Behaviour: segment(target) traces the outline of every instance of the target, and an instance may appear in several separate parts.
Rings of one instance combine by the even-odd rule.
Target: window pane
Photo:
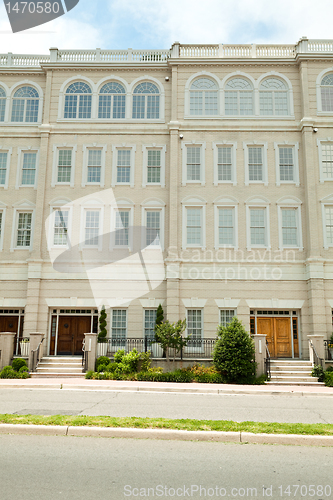
[[[296,209],[282,209],[282,228],[283,246],[298,246],[297,235],[296,213]]]
[[[205,91],[205,114],[208,115],[217,115],[218,111],[218,101],[217,92],[211,92]]]
[[[76,118],[77,110],[77,106],[78,96],[76,95],[66,95],[65,97],[65,101],[64,118]]]
[[[130,183],[130,168],[131,154],[131,150],[118,150],[118,154],[117,159],[118,162],[117,167],[117,182],[126,183]]]
[[[196,115],[201,115],[203,114],[203,110],[202,105],[203,100],[202,98],[203,94],[204,93],[196,91],[198,92],[191,91],[190,94],[190,114],[195,116]]]
[[[260,115],[273,115],[273,92],[260,92]]]
[[[148,95],[147,98],[147,119],[158,119],[159,117],[159,96],[153,95]]]
[[[219,209],[219,245],[234,245],[234,230],[233,213],[234,209],[230,208],[226,209]]]
[[[66,211],[60,210],[55,210],[54,217],[54,245],[66,245],[67,243],[68,221],[68,216],[69,212],[65,210]]]
[[[71,180],[71,170],[72,154],[72,150],[59,150],[58,153],[58,169],[57,182],[65,182],[69,183]]]
[[[321,145],[322,149],[322,163],[323,177],[326,178],[333,178],[333,144],[323,144]]]
[[[187,244],[192,245],[201,245],[201,209],[193,209],[187,208]]]
[[[102,152],[101,150],[97,150],[93,149],[95,150],[89,150],[88,153],[88,157],[87,178],[87,182],[98,183],[100,182],[101,174],[101,164]]]
[[[326,236],[328,245],[333,245],[333,207],[329,206],[331,207],[325,207],[326,221]]]
[[[200,180],[200,148],[198,147],[187,147],[187,179],[188,181],[195,180]]]
[[[333,110],[333,87],[321,87],[322,110],[328,112],[332,112]]]
[[[252,115],[253,113],[252,98],[252,92],[239,92],[240,100],[240,115]]]
[[[143,95],[134,95],[133,98],[133,108],[132,117],[138,119],[144,119],[145,117],[145,98],[147,98]]]
[[[148,210],[146,214],[147,219],[146,236],[146,245],[159,245],[160,243],[160,216],[161,212],[159,211],[152,211]]]
[[[148,157],[147,178],[147,182],[150,183],[160,183],[161,167],[161,151],[159,150],[148,150]]]
[[[250,225],[251,245],[265,245],[265,209],[250,209]]]
[[[90,95],[80,95],[79,98],[79,109],[78,118],[85,119],[90,118],[91,116],[91,108],[92,96]]]
[[[113,340],[117,341],[117,345],[121,345],[122,343],[125,347],[126,335],[126,315],[127,311],[125,310],[115,310],[115,308],[112,312],[112,340]]]
[[[187,334],[190,335],[190,340],[187,346],[191,346],[195,345],[195,341],[201,341],[202,337],[202,311],[200,310],[188,310],[187,313]]]
[[[129,211],[118,211],[120,212],[116,212],[116,224],[115,245],[118,246],[128,246],[129,242]]]
[[[30,247],[31,235],[32,213],[19,213],[18,220],[17,243],[17,247]]]
[[[94,211],[86,210],[85,231],[85,245],[97,246],[99,242],[99,223],[100,211]]]
[[[35,182],[36,164],[37,153],[24,153],[23,155],[22,176],[22,185],[34,185]]]
[[[293,150],[292,148],[288,148],[280,147],[279,150],[280,177],[280,181],[294,181],[294,169]]]
[[[0,185],[4,185],[6,181],[6,177],[7,159],[7,152],[0,152]]]
[[[231,154],[232,148],[230,147],[219,147],[218,150],[218,180],[221,181],[231,181],[232,179],[232,163]]]
[[[252,181],[262,181],[263,179],[263,175],[262,152],[262,148],[260,147],[249,147],[248,149],[249,161],[249,180]]]
[[[145,337],[151,342],[155,340],[155,332],[156,314],[157,310],[155,309],[146,309],[145,312],[145,327],[144,325],[145,331]]]
[[[39,100],[37,99],[27,99],[26,104],[26,111],[25,122],[37,122],[38,120],[38,114]]]
[[[24,107],[25,101],[22,99],[13,99],[12,110],[12,114],[11,121],[14,122],[23,122],[24,120]]]
[[[220,311],[220,324],[225,327],[229,324],[235,315],[235,310],[223,309],[221,310]]]

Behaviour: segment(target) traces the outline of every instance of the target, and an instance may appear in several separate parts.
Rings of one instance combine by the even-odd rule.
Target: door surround
[[[77,332],[77,326],[80,318],[90,318],[89,331],[97,333],[98,325],[98,310],[94,308],[86,308],[84,309],[72,308],[70,309],[50,309],[49,322],[49,327],[48,350],[49,355],[59,355],[58,343],[60,344],[60,348],[63,347],[59,341],[59,323],[61,329],[62,322],[62,318],[68,318],[67,324],[73,326],[75,331],[73,333],[74,338],[72,346],[68,346],[69,350],[67,355],[70,355],[74,353],[79,354],[78,346],[77,342],[79,341],[78,337],[87,332]],[[78,318],[77,322],[72,318]]]

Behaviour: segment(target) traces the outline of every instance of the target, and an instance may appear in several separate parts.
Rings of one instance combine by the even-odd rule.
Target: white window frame
[[[247,250],[249,251],[253,248],[264,248],[269,249],[271,248],[270,241],[270,221],[269,206],[269,202],[260,198],[254,198],[247,202],[246,203],[246,223],[247,245]],[[251,209],[264,209],[265,219],[265,242],[263,245],[253,244],[251,242]]]
[[[70,248],[71,244],[72,225],[73,207],[72,205],[62,204],[59,199],[58,202],[50,204],[50,216],[48,220],[48,241],[49,243],[47,247],[57,249]],[[54,245],[54,235],[55,213],[56,211],[60,211],[62,210],[68,212],[68,216],[67,239],[67,243],[64,245]]]
[[[328,243],[326,227],[326,208],[332,208],[333,210],[333,201],[332,197],[328,197],[331,199],[321,201],[322,217],[323,238],[323,246],[326,250],[333,247],[333,243],[331,244]]]
[[[223,308],[219,308],[219,325],[226,326],[228,325],[222,325],[221,316],[222,311],[232,311],[234,312],[233,319],[236,315],[237,317],[237,308],[233,308],[231,307],[229,308],[225,307],[221,307]]]
[[[237,142],[224,141],[222,142],[213,142],[212,147],[213,151],[214,163],[214,185],[216,186],[220,184],[228,184],[237,185],[237,177],[236,158]],[[231,147],[231,163],[232,161],[231,170],[231,180],[218,180],[218,149],[221,147]]]
[[[112,172],[112,187],[123,185],[126,186],[134,187],[135,173],[135,162],[136,144],[127,144],[122,144],[112,145],[112,155],[113,159]],[[130,150],[130,182],[117,182],[117,175],[118,153],[119,150]]]
[[[192,339],[192,336],[190,338],[189,345],[185,347],[186,352],[191,352],[195,353],[196,352],[203,352],[204,348],[203,344],[204,334],[204,307],[186,307],[186,336],[189,335],[188,324],[189,326],[188,315],[189,311],[201,311],[201,337],[200,339],[196,337]],[[194,343],[197,340],[201,340],[201,346],[199,346],[191,345],[191,339]],[[193,298],[192,301],[193,303]]]
[[[105,183],[105,165],[106,159],[107,145],[93,143],[91,144],[83,145],[82,149],[83,153],[83,157],[82,180],[82,187],[89,186],[99,186],[104,187]],[[87,178],[88,176],[88,167],[89,151],[92,150],[101,150],[101,167],[100,182],[88,182]]]
[[[193,198],[189,198],[182,201],[182,228],[183,226],[182,235],[182,249],[200,248],[204,250],[206,247],[206,201],[204,200]],[[201,209],[201,244],[199,245],[187,244],[187,209],[194,209],[196,208]]]
[[[103,229],[104,227],[104,206],[97,200],[88,200],[90,201],[81,205],[80,230],[80,242],[79,246],[80,250],[83,249],[94,249],[98,248],[99,251],[102,251],[103,238],[102,237],[104,233]],[[99,217],[98,240],[98,245],[87,245],[85,242],[86,217],[88,211],[99,211],[100,213]]]
[[[5,182],[4,184],[0,184],[0,188],[7,190],[8,188],[9,179],[10,169],[10,164],[12,152],[12,148],[8,148],[6,147],[0,146],[0,153],[7,153],[6,173]]]
[[[152,245],[146,246],[146,241],[144,241],[143,249],[156,250],[164,250],[165,236],[164,237],[165,229],[165,203],[160,200],[151,199],[153,200],[146,200],[142,205],[141,213],[142,227],[145,228],[147,227],[147,212],[150,211],[156,212],[160,212],[160,245]],[[144,230],[144,238],[146,237],[146,233]]]
[[[150,145],[142,145],[143,159],[143,163],[142,172],[143,176],[142,181],[142,187],[153,186],[161,186],[163,189],[165,186],[165,163],[166,149],[166,145],[159,145],[154,144]],[[148,150],[157,150],[161,151],[160,180],[160,182],[148,182]]]
[[[267,156],[268,142],[260,142],[254,141],[252,142],[243,142],[245,169],[245,185],[256,184],[264,184],[266,187],[268,184],[268,173],[267,160]],[[263,180],[249,180],[249,147],[253,147],[262,148],[262,157],[263,167],[262,165],[263,173]]]
[[[128,248],[130,252],[133,248],[133,231],[134,209],[134,204],[129,200],[116,200],[117,206],[112,208],[111,217],[111,232],[110,249],[114,250]],[[115,242],[116,220],[116,212],[127,211],[129,212],[129,226],[128,245],[116,245]]]
[[[319,171],[320,183],[328,182],[333,181],[333,174],[330,178],[328,177],[324,177],[323,170],[323,163],[322,146],[325,145],[331,145],[333,149],[333,138],[329,137],[325,139],[317,139],[318,152],[319,156]]]
[[[182,185],[184,186],[188,184],[201,184],[203,187],[205,184],[205,158],[206,142],[191,141],[193,142],[182,142],[181,146],[182,150]],[[200,180],[187,180],[187,147],[196,147],[200,148]]]
[[[110,311],[110,338],[112,341],[112,350],[124,349],[122,348],[126,347],[123,345],[123,341],[119,339],[120,341],[119,345],[117,346],[116,342],[114,342],[114,338],[112,334],[113,332],[113,311],[117,311],[121,310],[126,312],[126,327],[125,336],[123,340],[126,342],[128,334],[128,308],[120,307],[112,307]]]
[[[149,75],[145,75],[134,80],[129,87],[129,94],[127,97],[129,100],[129,113],[128,117],[130,121],[134,122],[149,123],[164,123],[165,119],[165,91],[164,87],[158,79],[153,77]],[[155,95],[159,95],[159,118],[150,119],[146,118],[133,118],[133,103],[134,89],[141,83],[146,83],[144,82],[152,83],[156,85],[159,91],[159,94],[153,94]],[[150,94],[141,94],[147,96]]]
[[[59,186],[64,185],[68,185],[72,188],[74,188],[75,172],[75,163],[76,157],[77,145],[64,143],[62,144],[57,144],[53,146],[53,163],[52,174],[51,187]],[[70,182],[58,182],[58,168],[59,150],[64,150],[62,149],[72,150],[72,156],[71,175]]]
[[[44,94],[42,89],[38,83],[27,80],[22,80],[13,86],[9,89],[1,83],[2,87],[7,91],[7,101],[5,115],[5,122],[1,122],[3,123],[8,122],[9,125],[19,127],[25,126],[36,127],[42,123]],[[39,96],[38,115],[37,122],[12,122],[11,119],[12,115],[13,99],[15,93],[19,88],[25,86],[30,86],[38,92]],[[25,107],[26,110],[26,104]]]
[[[37,189],[38,180],[39,158],[39,148],[35,148],[31,146],[29,147],[18,147],[17,149],[18,153],[17,168],[16,184],[15,189],[23,188],[32,188]],[[24,153],[36,153],[36,162],[35,177],[35,181],[33,185],[22,185],[23,162],[24,157]]]
[[[276,169],[276,185],[279,186],[282,184],[295,184],[298,188],[300,184],[299,175],[299,157],[298,153],[299,149],[299,142],[292,143],[285,141],[284,143],[274,142],[275,157]],[[293,159],[294,163],[293,174],[294,179],[291,181],[280,180],[280,164],[279,149],[281,148],[288,148],[292,149],[293,153]]]
[[[317,115],[320,116],[331,116],[333,113],[333,111],[323,111],[322,107],[321,84],[322,81],[325,76],[331,73],[333,73],[333,66],[330,67],[325,69],[318,74],[316,82],[317,107]]]
[[[278,214],[278,220],[279,242],[279,250],[286,249],[295,248],[302,251],[303,249],[302,230],[301,207],[302,202],[291,198],[283,198],[277,202]],[[282,219],[282,209],[290,209],[296,211],[296,224],[297,230],[298,246],[289,246],[283,244]]]
[[[35,206],[30,202],[25,200],[20,204],[14,206],[13,215],[12,233],[11,240],[11,244],[10,251],[12,252],[15,250],[22,250],[26,251],[27,250],[31,252],[33,248],[34,231],[35,221]],[[20,213],[32,213],[31,225],[31,229],[30,246],[28,247],[17,247],[18,222]]]
[[[214,246],[216,250],[220,248],[224,248],[225,247],[238,249],[238,202],[229,198],[221,198],[214,202],[214,229],[215,227],[214,236]],[[219,209],[229,209],[233,210],[233,227],[234,233],[233,244],[229,245],[220,245],[219,240]]]
[[[157,312],[157,307],[144,307],[143,310],[143,338],[145,341],[146,336],[145,319],[146,311],[153,311]],[[149,337],[148,338],[149,340]]]
[[[4,235],[5,224],[6,214],[6,208],[7,206],[1,202],[0,203],[0,212],[2,215],[1,225],[0,240],[0,253],[3,249]]]

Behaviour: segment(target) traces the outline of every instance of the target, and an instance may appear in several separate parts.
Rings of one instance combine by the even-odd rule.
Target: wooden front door
[[[291,334],[291,321],[289,317],[281,318],[261,318],[257,317],[257,330],[258,334],[265,334],[268,342],[268,347],[271,357],[283,358],[288,358],[292,357]]]
[[[91,316],[59,316],[58,335],[58,340],[57,355],[69,355],[82,354],[82,343],[84,338],[84,334],[91,331]]]
[[[13,332],[18,333],[18,323],[19,317],[17,316],[7,316],[3,315],[5,316],[0,316],[0,332]]]

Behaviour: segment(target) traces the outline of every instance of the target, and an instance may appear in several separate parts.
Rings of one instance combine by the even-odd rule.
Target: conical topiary
[[[98,342],[99,342],[103,343],[107,341],[106,338],[107,334],[107,330],[106,329],[107,323],[106,321],[107,315],[105,311],[105,307],[103,304],[101,311],[100,310],[99,323],[99,327]]]

